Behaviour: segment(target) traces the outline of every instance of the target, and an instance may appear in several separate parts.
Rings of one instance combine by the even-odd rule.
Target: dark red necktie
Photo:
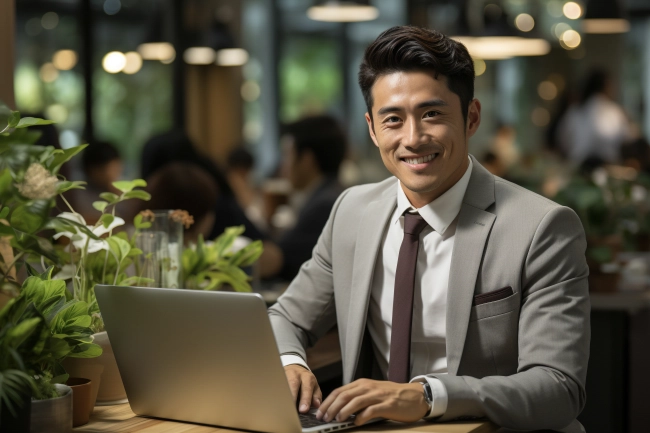
[[[407,213],[404,216],[404,237],[400,248],[396,270],[395,279],[392,322],[388,380],[399,383],[408,383],[410,373],[410,353],[415,275],[419,242],[419,234],[428,224],[420,215]]]

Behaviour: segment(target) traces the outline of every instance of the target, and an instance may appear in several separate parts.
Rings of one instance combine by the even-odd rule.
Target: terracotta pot
[[[94,407],[94,401],[91,405],[91,382],[89,379],[81,378],[69,378],[66,384],[72,388],[73,396],[73,427],[77,427],[88,423],[90,415]]]
[[[101,363],[100,357],[95,358],[66,358],[62,364],[67,373],[72,377],[82,378],[86,378],[90,380],[90,400],[91,414],[96,402],[102,375],[105,366]]]
[[[124,388],[111,345],[106,332],[105,331],[100,333],[94,334],[94,342],[102,347],[103,353],[97,359],[104,367],[97,397],[96,405],[105,405],[122,404],[128,402],[126,392]]]
[[[61,397],[43,400],[32,400],[31,407],[31,422],[30,433],[68,433],[72,432],[73,417],[72,404],[73,404],[72,389],[66,385],[56,384],[55,387]]]

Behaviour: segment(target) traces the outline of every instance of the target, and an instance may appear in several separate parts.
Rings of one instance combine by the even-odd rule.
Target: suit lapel
[[[344,383],[348,383],[353,379],[359,357],[359,353],[366,325],[368,307],[372,281],[376,260],[387,223],[396,205],[395,185],[378,200],[369,203],[364,212],[359,225],[356,242],[353,266],[353,271],[350,290],[352,291],[348,313],[348,325],[347,329],[343,363],[344,368],[343,377]]]
[[[461,359],[465,342],[478,273],[489,234],[496,217],[494,213],[484,211],[495,201],[494,188],[494,177],[472,157],[473,163],[472,173],[458,217],[451,263],[447,299],[447,311],[446,322],[447,338],[446,343],[448,372],[453,375],[457,374]]]

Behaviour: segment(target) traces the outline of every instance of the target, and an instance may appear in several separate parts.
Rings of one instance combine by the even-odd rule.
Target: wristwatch
[[[431,411],[433,407],[433,394],[430,385],[428,381],[424,381],[426,382],[422,382],[424,398],[429,407],[429,409],[425,417],[428,416]]]

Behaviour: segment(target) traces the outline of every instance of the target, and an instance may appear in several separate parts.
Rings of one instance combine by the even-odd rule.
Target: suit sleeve
[[[335,203],[325,226],[312,253],[312,258],[302,265],[298,274],[276,304],[269,308],[268,312],[280,354],[294,354],[306,359],[305,349],[312,346],[317,340],[336,324],[336,314],[334,300],[334,288],[332,262],[332,235],[335,218],[340,205],[348,192],[344,192]]]
[[[479,379],[468,376],[434,375],[444,384],[448,394],[448,407],[442,421],[465,417],[486,417],[502,427],[520,430],[563,429],[572,424],[585,405],[585,384],[590,342],[590,307],[587,278],[588,270],[585,258],[586,243],[583,228],[576,214],[566,207],[557,207],[548,212],[540,223],[532,240],[522,271],[522,301],[519,320],[518,343],[519,360],[517,373],[510,376],[492,376]]]

